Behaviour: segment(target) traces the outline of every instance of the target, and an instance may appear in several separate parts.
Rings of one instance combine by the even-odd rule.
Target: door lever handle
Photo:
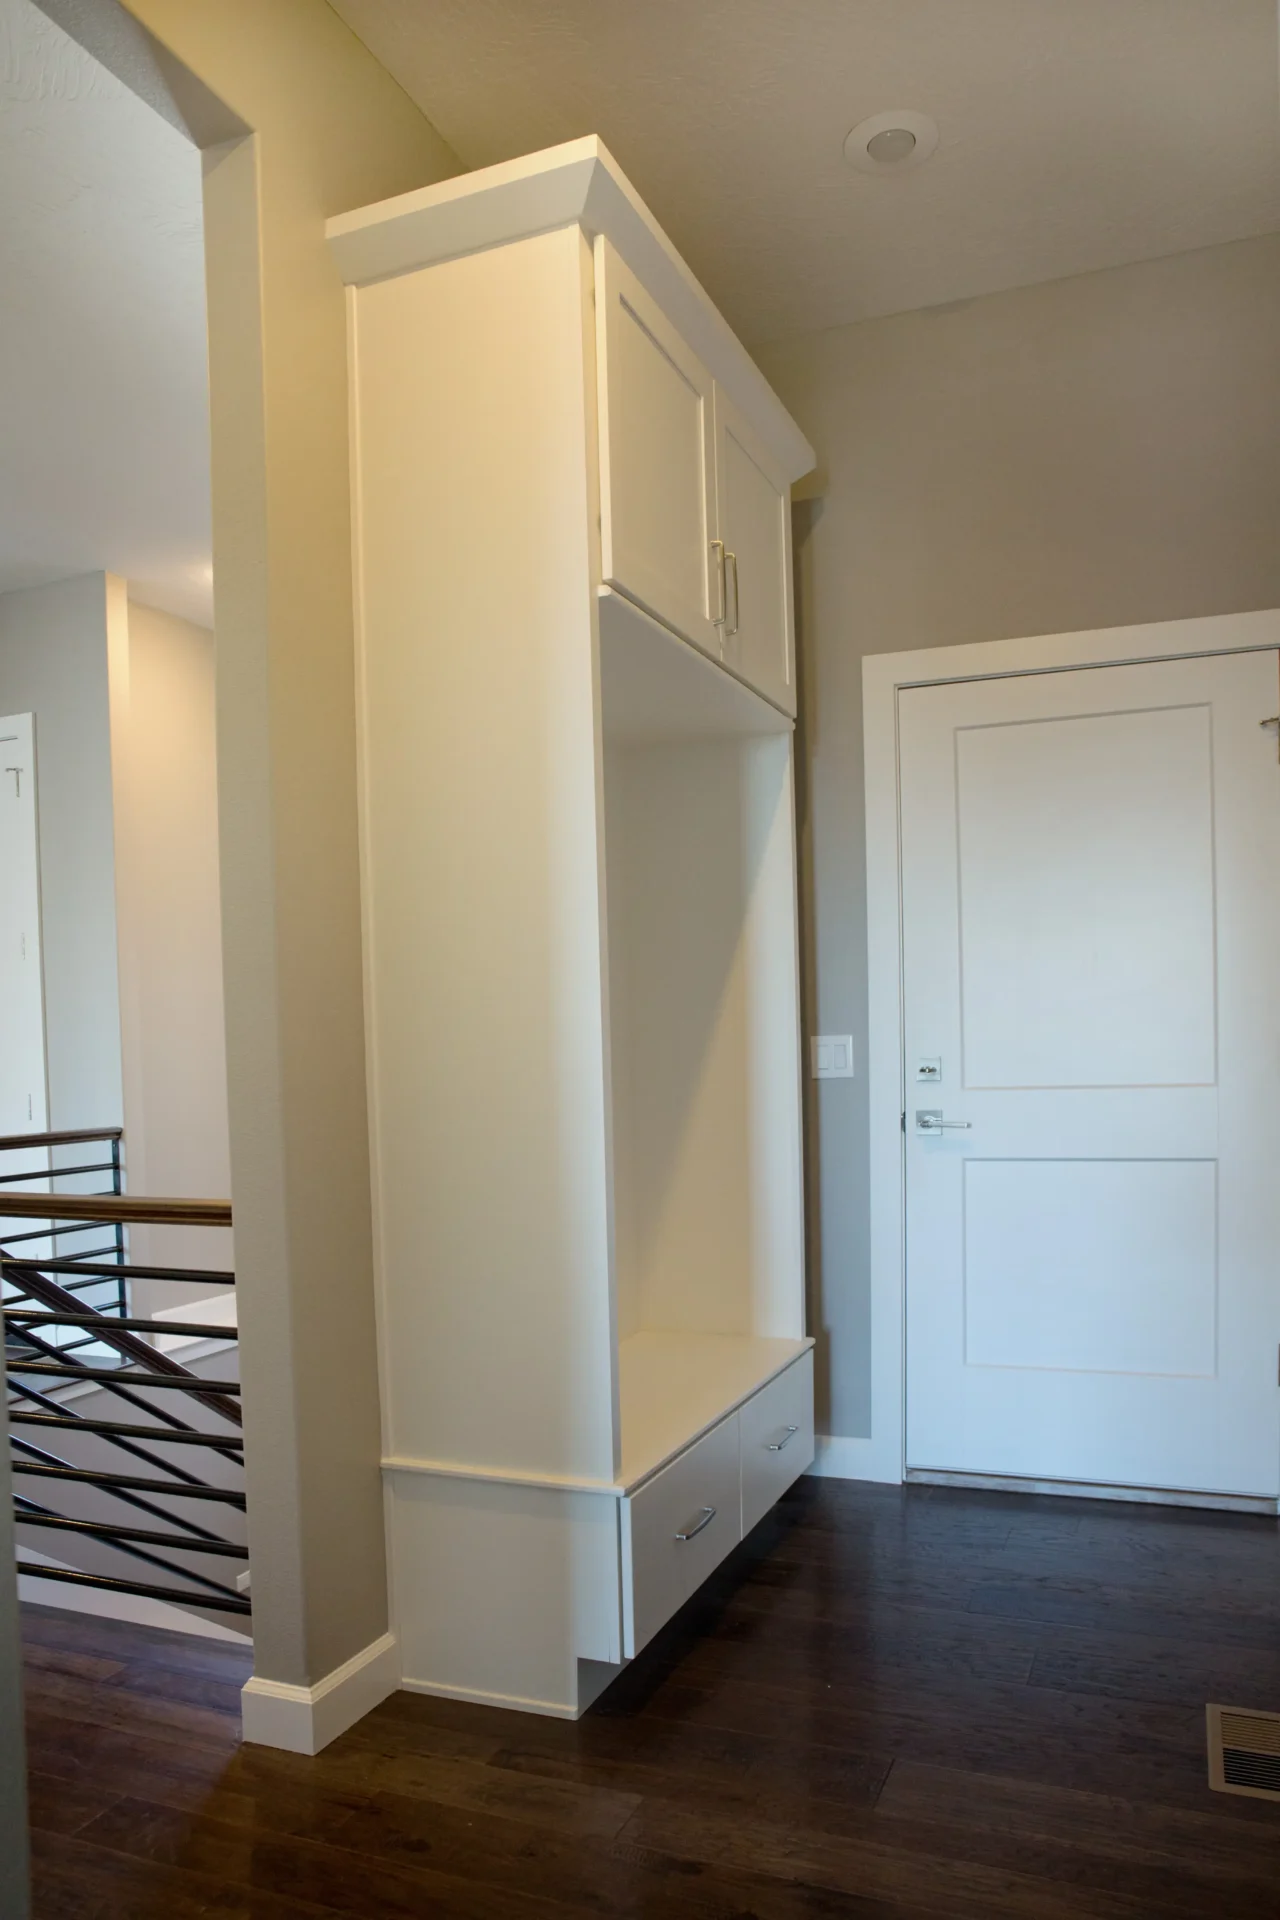
[[[915,1116],[917,1133],[929,1134],[938,1133],[945,1130],[971,1130],[973,1124],[968,1121],[949,1121],[945,1119],[941,1110],[917,1110]]]

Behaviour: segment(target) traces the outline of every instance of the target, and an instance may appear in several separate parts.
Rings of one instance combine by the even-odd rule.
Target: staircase
[[[130,1224],[226,1227],[232,1223],[229,1201],[143,1199],[123,1194],[120,1129],[0,1137],[0,1255],[8,1413],[19,1567],[46,1580],[162,1601],[197,1616],[247,1628],[249,1613],[237,1331],[221,1316],[195,1322],[130,1310],[139,1282],[198,1288],[201,1299],[234,1286],[231,1272],[132,1263],[125,1238]],[[47,1191],[72,1180],[107,1181],[105,1192]],[[71,1149],[78,1165],[50,1165]]]

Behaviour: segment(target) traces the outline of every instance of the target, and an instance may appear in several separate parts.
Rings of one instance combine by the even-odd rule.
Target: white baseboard
[[[313,1757],[400,1687],[398,1640],[388,1632],[310,1688],[252,1677],[242,1689],[242,1720],[244,1741]]]
[[[444,1683],[433,1683],[406,1677],[400,1679],[399,1686],[403,1691],[501,1708],[569,1720],[578,1719],[581,1710],[568,1704],[489,1691],[471,1689]]]
[[[901,1484],[903,1475],[896,1452],[891,1460],[886,1447],[870,1438],[819,1435],[816,1439],[815,1461],[808,1471],[816,1477],[878,1482],[884,1484]]]

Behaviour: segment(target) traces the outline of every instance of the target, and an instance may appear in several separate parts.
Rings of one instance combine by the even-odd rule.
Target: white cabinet
[[[795,712],[789,477],[782,462],[721,383],[716,381],[605,237],[595,241],[595,297],[599,391],[602,578],[711,655],[789,714]]]
[[[721,657],[727,666],[785,711],[795,714],[794,627],[791,557],[790,486],[777,461],[724,390],[717,385],[714,398],[716,462],[717,535],[726,577]]]
[[[742,566],[758,535],[777,560],[776,526],[738,454],[783,485],[813,461],[806,443],[597,141],[583,141],[334,220],[329,236],[350,291],[364,962],[390,1578],[405,1687],[573,1716],[698,1584],[805,1456],[813,1421],[804,1304],[792,737],[776,656],[739,620],[744,658],[721,665],[713,483],[716,404],[723,389],[743,606],[771,565]],[[742,1433],[763,1421],[804,1432],[761,1470],[744,1468]],[[597,364],[601,288],[618,302]],[[626,272],[600,269],[602,235]],[[785,1377],[783,1398],[751,1407]]]
[[[813,1423],[813,1360],[810,1352],[769,1383],[745,1404],[740,1415],[741,1479],[741,1530],[744,1538],[794,1482],[813,1462],[815,1447]]]
[[[722,584],[715,559],[714,381],[673,325],[603,236],[595,243],[595,288],[600,420],[601,576],[713,656],[721,656]]]

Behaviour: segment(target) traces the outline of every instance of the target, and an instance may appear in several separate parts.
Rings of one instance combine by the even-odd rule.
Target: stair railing
[[[119,1129],[75,1136],[77,1140],[113,1142],[109,1161],[53,1172],[112,1173],[112,1191],[95,1195],[5,1191],[0,1198],[0,1266],[15,1524],[71,1549],[78,1539],[170,1576],[165,1582],[115,1572],[19,1561],[42,1580],[143,1596],[203,1611],[248,1615],[247,1547],[218,1528],[218,1518],[245,1509],[239,1380],[205,1377],[158,1347],[160,1337],[235,1344],[234,1327],[131,1314],[130,1289],[136,1280],[197,1285],[208,1294],[234,1286],[234,1273],[133,1263],[126,1258],[125,1230],[130,1223],[230,1227],[229,1201],[144,1199],[122,1193]],[[58,1249],[61,1236],[94,1225],[109,1228],[113,1243],[64,1257]],[[69,1135],[0,1138],[0,1153],[68,1144]],[[41,1231],[11,1233],[9,1223],[26,1218],[43,1222]],[[107,1510],[89,1515],[65,1510],[87,1497]],[[45,1176],[28,1172],[0,1178],[6,1187]],[[106,1281],[109,1296],[90,1302],[85,1293]],[[31,1244],[43,1238],[54,1250],[45,1258]],[[138,1525],[136,1515],[163,1525]]]

